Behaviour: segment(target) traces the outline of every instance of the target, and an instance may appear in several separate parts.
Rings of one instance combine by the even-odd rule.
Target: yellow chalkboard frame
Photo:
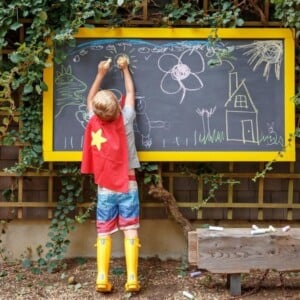
[[[293,99],[295,92],[295,52],[294,31],[290,29],[272,28],[258,28],[248,29],[244,28],[238,29],[218,29],[217,31],[219,38],[242,39],[284,39],[284,102],[285,112],[284,121],[285,143],[286,147],[282,151],[282,155],[278,155],[278,151],[209,151],[205,152],[195,151],[141,151],[138,153],[140,161],[269,161],[275,159],[279,161],[295,161],[295,141],[294,137],[295,127],[294,123],[295,107]],[[206,28],[81,28],[74,38],[170,38],[174,39],[205,38],[212,34],[212,29]],[[53,110],[54,94],[54,74],[52,62],[53,54],[49,56],[49,63],[52,65],[44,70],[44,80],[48,86],[48,90],[43,94],[43,153],[45,161],[80,161],[82,156],[82,151],[54,151],[53,143],[54,139],[54,114]]]

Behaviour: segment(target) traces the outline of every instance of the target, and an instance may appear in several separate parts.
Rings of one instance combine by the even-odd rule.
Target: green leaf
[[[240,18],[239,17],[236,21],[236,25],[239,26],[243,26],[244,24],[244,20]]]
[[[24,259],[22,262],[22,266],[27,269],[31,267],[32,263],[32,261],[28,259]]]
[[[7,130],[6,127],[2,126],[0,126],[0,133],[4,134],[6,131]]]
[[[148,176],[144,178],[144,184],[148,184],[151,183],[152,179],[151,176]]]
[[[23,26],[21,23],[16,22],[12,24],[11,23],[10,29],[15,31],[19,28]]]
[[[227,2],[223,3],[222,11],[223,10],[224,11],[230,8],[231,6],[230,2]]]
[[[42,82],[41,81],[40,86],[43,91],[47,91],[48,89],[48,87],[46,83],[44,82]]]
[[[4,125],[8,125],[9,123],[9,118],[5,117],[6,118],[3,118],[2,122]]]
[[[38,275],[42,273],[42,270],[38,267],[32,267],[31,270],[32,274]]]
[[[4,277],[8,275],[7,271],[3,270],[4,271],[0,271],[0,277]]]
[[[14,138],[11,136],[5,136],[2,138],[2,142],[4,146],[5,145],[8,146],[13,145],[14,141],[15,143],[15,138]]]
[[[38,17],[39,15],[39,19],[43,20],[41,21],[46,21],[48,17],[46,12],[45,11],[41,11],[40,13],[39,11]]]
[[[9,55],[9,59],[14,63],[17,64],[21,62],[22,60],[22,56],[16,52],[14,52]]]
[[[32,84],[28,83],[24,86],[23,94],[24,92],[25,95],[31,93],[33,90]]]

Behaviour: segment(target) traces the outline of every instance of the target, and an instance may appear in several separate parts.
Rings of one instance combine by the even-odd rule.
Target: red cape
[[[98,116],[94,115],[89,121],[86,127],[84,135],[83,156],[81,166],[81,172],[85,174],[93,174],[95,183],[108,189],[119,192],[128,192],[128,155],[126,134],[122,114],[115,120],[111,122],[102,121]]]

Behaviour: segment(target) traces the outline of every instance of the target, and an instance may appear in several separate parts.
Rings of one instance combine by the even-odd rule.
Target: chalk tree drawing
[[[171,53],[163,54],[158,60],[158,66],[161,71],[165,73],[161,81],[160,87],[164,93],[169,94],[176,94],[182,91],[182,95],[179,103],[181,104],[185,97],[187,91],[198,91],[203,87],[203,83],[198,74],[204,72],[205,68],[205,63],[202,54],[196,50],[192,50],[188,49],[179,56]],[[193,65],[189,64],[185,62],[186,58],[189,62],[192,56],[195,60]],[[175,89],[172,89],[175,82]]]
[[[152,144],[152,140],[151,133],[152,129],[156,128],[159,129],[165,129],[169,128],[169,126],[168,122],[158,120],[154,121],[150,119],[146,111],[146,104],[144,99],[145,98],[140,96],[136,96],[136,119],[134,125],[134,131],[140,135],[142,139],[142,145],[147,149],[151,148]]]
[[[241,141],[244,143],[249,142],[254,143],[258,143],[258,112],[253,102],[245,82],[245,79],[239,82],[237,72],[229,73],[229,97],[225,104],[225,113],[226,131],[226,135],[227,141]]]
[[[263,75],[268,81],[269,76],[272,66],[274,66],[274,70],[277,80],[281,79],[280,78],[280,68],[282,63],[283,55],[283,45],[282,41],[268,40],[270,41],[256,41],[250,44],[238,46],[237,48],[242,49],[250,49],[243,54],[251,56],[248,61],[250,65],[253,65],[253,71],[255,71],[261,64],[265,63]]]
[[[207,109],[202,108],[204,109],[197,108],[196,111],[199,116],[201,116],[202,119],[203,133],[204,136],[211,136],[210,125],[210,120],[211,116],[215,113],[216,109],[216,106],[213,107],[215,108]]]
[[[82,81],[77,78],[72,73],[72,69],[70,65],[66,66],[66,67],[62,66],[61,71],[57,71],[55,76],[56,94],[56,98],[55,105],[58,107],[55,113],[55,117],[57,119],[66,106],[79,106],[85,103],[85,92],[88,86]]]

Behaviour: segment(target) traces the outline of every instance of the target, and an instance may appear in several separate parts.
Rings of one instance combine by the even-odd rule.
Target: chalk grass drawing
[[[282,62],[283,56],[283,45],[282,41],[269,40],[267,41],[256,41],[250,44],[238,46],[237,48],[244,49],[250,49],[242,54],[250,56],[248,61],[250,65],[253,65],[253,71],[255,71],[260,65],[265,64],[263,73],[263,77],[264,77],[268,80],[272,66],[274,66],[274,70],[277,81],[280,79],[280,70]]]
[[[169,127],[169,123],[165,121],[156,120],[156,121],[151,120],[148,115],[146,111],[146,104],[144,99],[145,98],[140,96],[136,96],[136,119],[134,125],[134,131],[140,135],[141,137],[141,142],[144,147],[148,149],[151,148],[152,144],[152,138],[151,133],[152,129],[156,128],[161,129],[168,129]]]
[[[65,67],[63,66],[61,67],[61,71],[57,71],[55,77],[56,95],[56,99],[55,104],[57,108],[55,115],[57,119],[64,109],[68,106],[79,106],[85,103],[85,92],[88,86],[84,82],[75,77],[72,73],[72,69],[70,65]]]
[[[247,87],[244,79],[239,82],[237,72],[229,73],[229,95],[228,99],[225,104],[225,112],[226,134],[227,141],[241,141],[244,143],[258,143],[258,110],[254,104]]]
[[[198,74],[204,72],[205,68],[205,63],[202,54],[198,51],[193,49],[193,50],[188,49],[179,56],[172,53],[163,54],[158,60],[158,67],[164,74],[160,86],[162,91],[167,94],[176,94],[182,92],[181,98],[179,102],[181,104],[184,100],[187,91],[198,91],[203,87],[203,83]],[[193,65],[187,62],[193,61]]]

